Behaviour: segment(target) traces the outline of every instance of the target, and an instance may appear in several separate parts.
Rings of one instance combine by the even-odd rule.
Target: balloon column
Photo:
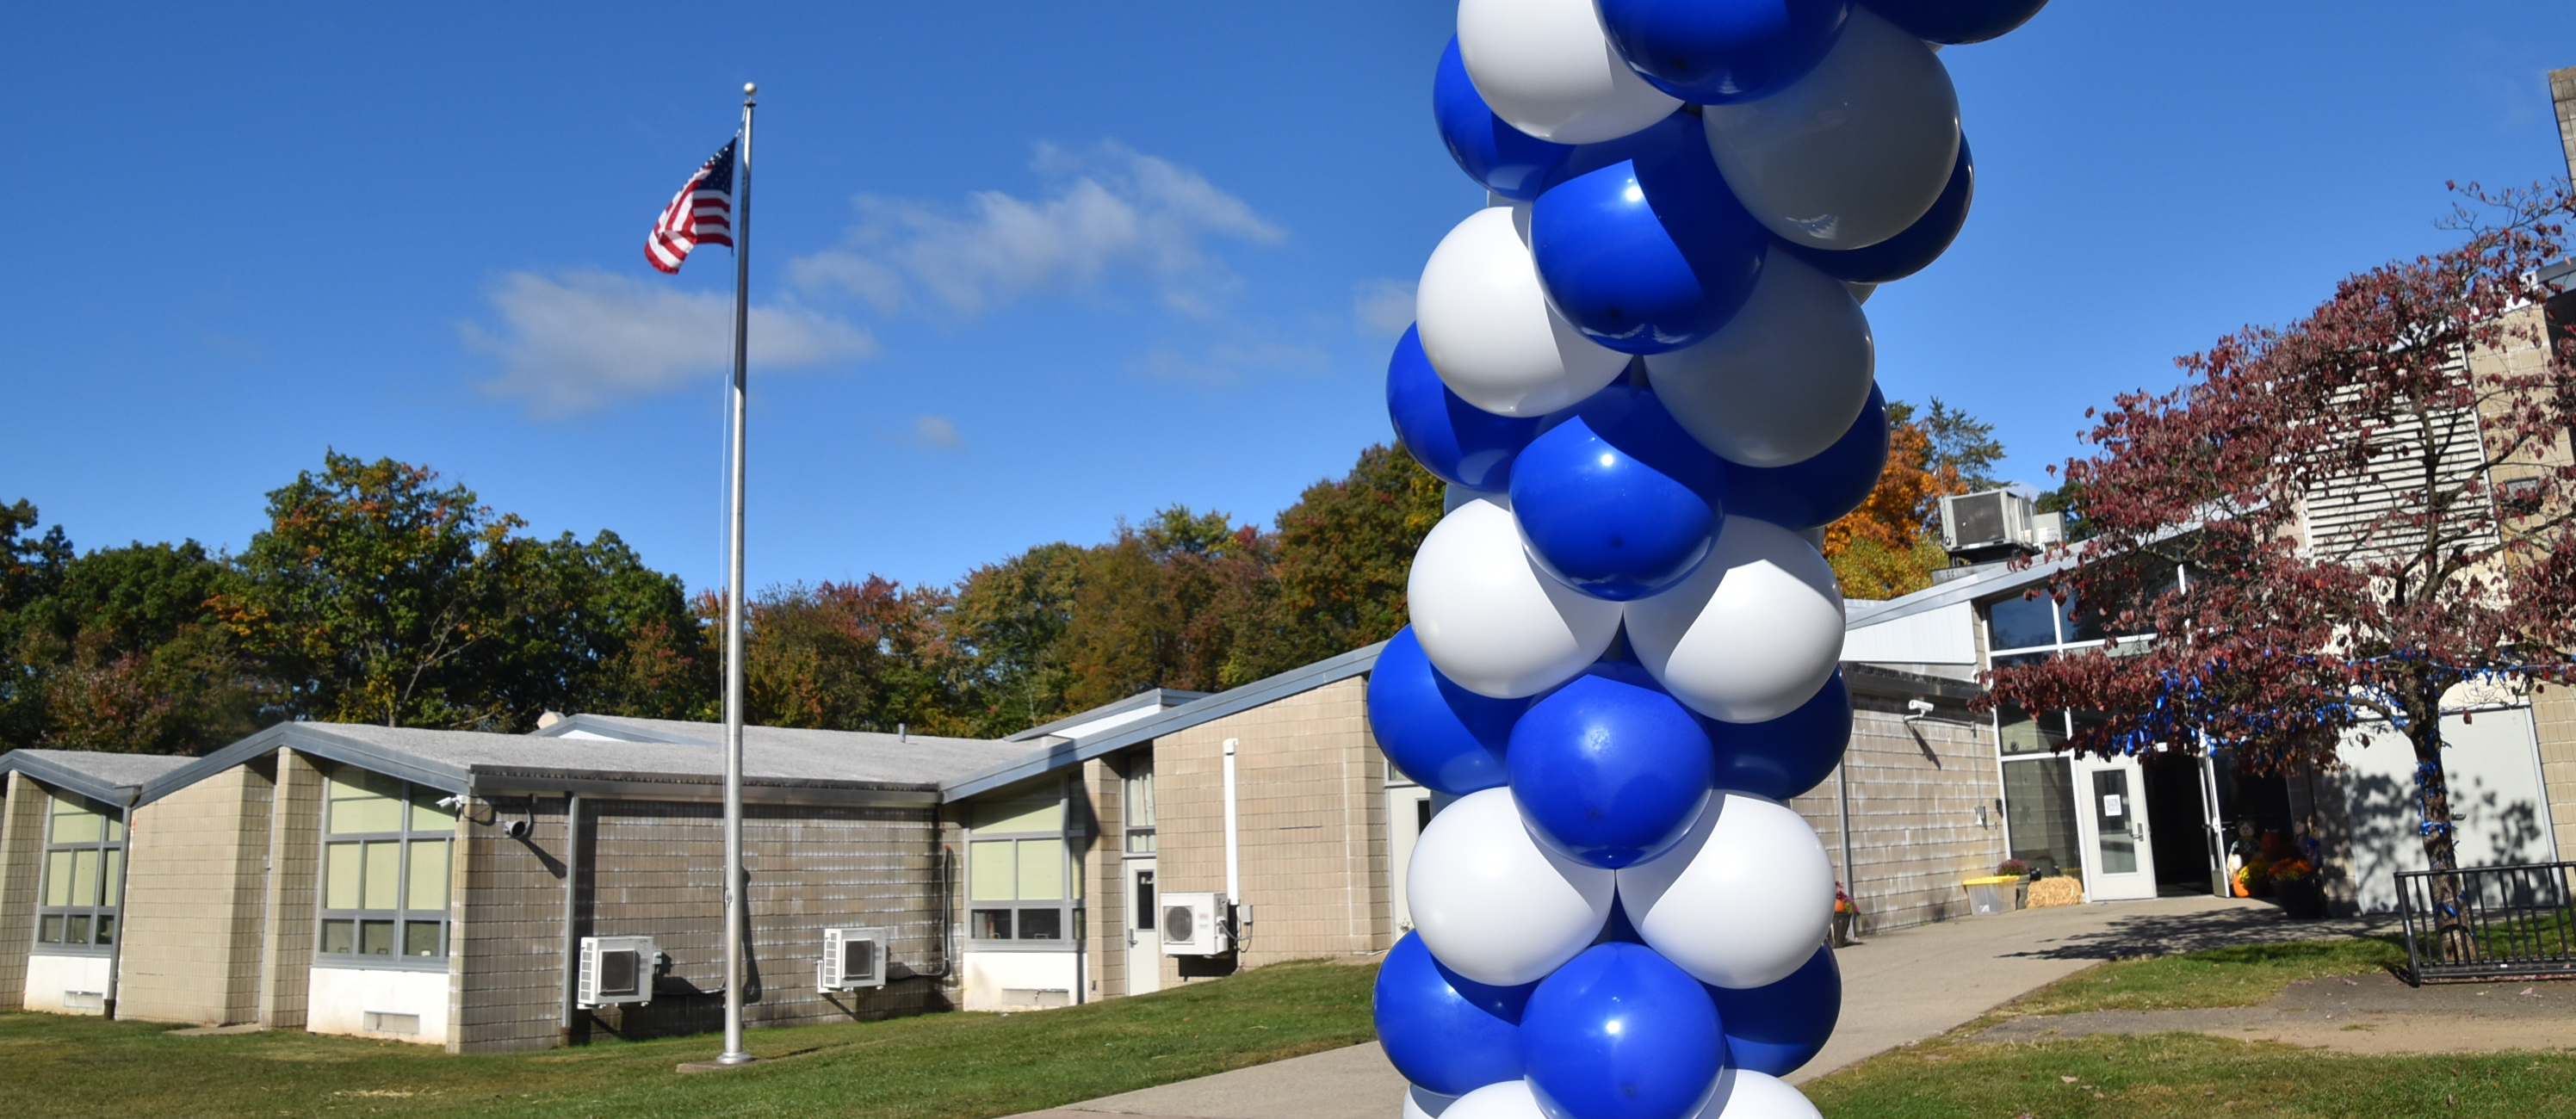
[[[1817,1112],[1780,1079],[1822,1048],[1838,1017],[1842,985],[1826,938],[1836,883],[1816,833],[1783,803],[1827,777],[1845,751],[1853,714],[1839,671],[1844,609],[1817,531],[1865,501],[1885,463],[1889,435],[1862,299],[1931,263],[1963,228],[1975,174],[1938,44],[1976,42],[2012,30],[2045,0],[1464,0],[1433,85],[1434,116],[1453,157],[1490,197],[1433,250],[1388,374],[1388,407],[1404,447],[1451,486],[1450,510],[1422,544],[1409,579],[1410,623],[1379,657],[1367,698],[1378,741],[1397,767],[1448,800],[1417,842],[1407,881],[1415,929],[1387,956],[1375,1009],[1383,1048],[1411,1084],[1404,1113],[1443,1119],[1789,1119]]]

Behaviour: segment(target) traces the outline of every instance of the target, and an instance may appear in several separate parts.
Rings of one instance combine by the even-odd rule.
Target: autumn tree
[[[2347,738],[2402,735],[2418,760],[2416,795],[2423,849],[2432,868],[2456,867],[2452,795],[2444,766],[2442,714],[2471,688],[2510,693],[2570,679],[2570,644],[2576,644],[2576,472],[2565,440],[2576,427],[2576,347],[2549,341],[2537,306],[2553,295],[2535,276],[2562,253],[2563,222],[2576,211],[2564,186],[2490,194],[2469,186],[2454,248],[2346,277],[2316,310],[2284,328],[2247,328],[2179,361],[2188,381],[2170,392],[2121,394],[2086,436],[2101,451],[2064,467],[2094,533],[2050,590],[2103,630],[2157,638],[1995,671],[1987,702],[2092,711],[2068,745],[2094,754],[2221,745],[2258,771],[2330,763]],[[2448,904],[2457,879],[2436,876],[2437,903]],[[2451,948],[2465,948],[2455,916],[2443,917]]]
[[[1930,586],[1932,571],[1950,565],[1936,527],[1940,498],[2000,486],[1991,471],[2003,456],[2003,446],[1992,436],[1992,427],[1934,397],[1921,419],[1906,401],[1887,402],[1890,440],[1888,463],[1864,505],[1827,527],[1822,552],[1834,569],[1845,597],[1861,599],[1891,599]]]

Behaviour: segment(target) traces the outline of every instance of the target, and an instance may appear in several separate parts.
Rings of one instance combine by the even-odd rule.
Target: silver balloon
[[[1692,347],[1644,358],[1651,386],[1675,420],[1704,446],[1730,461],[1753,467],[1783,467],[1822,452],[1847,431],[1867,401],[1874,374],[1874,346],[1867,319],[1845,286],[1788,252],[1773,249],[1745,306],[1716,335]]]
[[[1807,76],[1776,94],[1747,103],[1706,106],[1703,121],[1712,153],[1729,186],[1747,209],[1773,233],[1795,242],[1832,251],[1863,248],[1901,233],[1930,210],[1949,180],[1961,141],[1956,93],[1944,67],[1924,43],[1862,7],[1855,5],[1839,41]]]

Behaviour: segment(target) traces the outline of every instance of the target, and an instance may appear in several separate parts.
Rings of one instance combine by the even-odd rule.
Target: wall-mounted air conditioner
[[[1221,955],[1232,948],[1228,900],[1224,893],[1174,893],[1163,893],[1158,900],[1161,909],[1160,940],[1163,954],[1177,956],[1204,956]]]
[[[654,976],[664,957],[650,937],[638,936],[583,937],[580,942],[580,961],[577,1004],[583,1008],[613,1005],[643,1005],[651,1003]]]
[[[891,938],[889,929],[881,928],[828,928],[823,931],[823,957],[818,963],[817,985],[820,992],[883,987],[886,982],[886,950]]]

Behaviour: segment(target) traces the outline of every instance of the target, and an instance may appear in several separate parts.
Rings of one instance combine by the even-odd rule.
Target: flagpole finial
[[[757,91],[757,87],[755,83],[746,82],[743,87],[744,96],[748,97],[756,95]]]

